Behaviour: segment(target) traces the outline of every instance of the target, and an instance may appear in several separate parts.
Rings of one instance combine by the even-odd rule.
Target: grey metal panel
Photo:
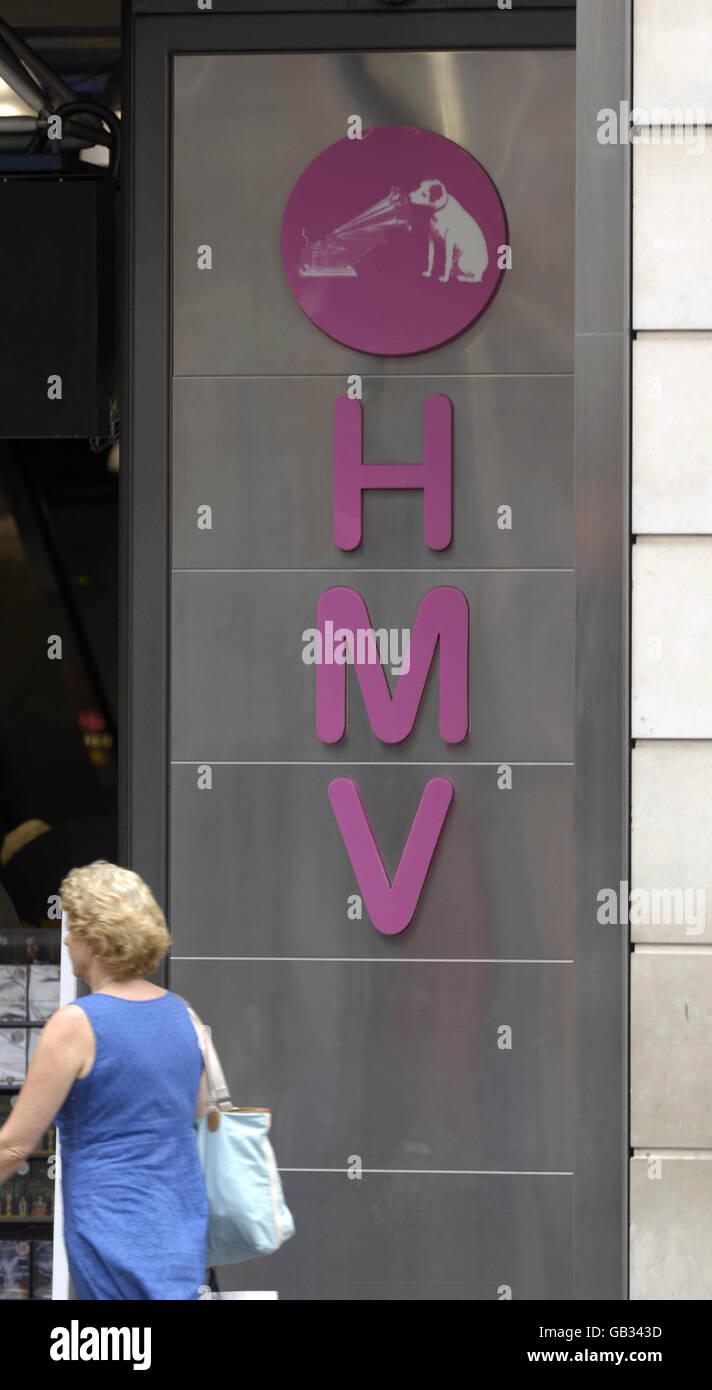
[[[174,955],[373,957],[376,961],[406,958],[453,958],[558,959],[571,957],[573,893],[573,771],[572,767],[514,766],[511,791],[497,788],[498,767],[339,767],[338,774],[358,781],[388,872],[393,879],[424,786],[431,777],[448,775],[456,792],[413,922],[399,937],[385,936],[372,927],[365,909],[362,920],[347,919],[347,896],[360,892],[326,793],[334,771],[321,767],[267,766],[215,766],[211,791],[198,789],[197,767],[183,765],[172,768],[171,823],[172,827],[171,928]]]
[[[576,1038],[577,1170],[574,1201],[575,1299],[627,1298],[629,1102],[628,1029],[629,953],[627,928],[600,926],[596,919],[597,892],[629,879],[629,813],[630,377],[631,362],[630,273],[631,162],[629,147],[597,144],[597,110],[631,99],[631,0],[590,0],[578,5],[576,417],[577,637],[576,666]]]
[[[535,52],[343,53],[333,58],[311,54],[179,56],[174,59],[174,370],[177,375],[344,374],[361,370],[397,375],[484,372],[566,372],[572,370],[575,63],[570,51]],[[440,131],[473,152],[499,187],[513,238],[513,264],[486,315],[453,342],[410,358],[379,358],[342,347],[316,329],[292,298],[281,266],[278,230],[287,198],[300,172],[323,148],[344,136],[349,114],[361,113],[367,125],[404,124]],[[203,243],[213,248],[213,270],[199,271],[195,249]]]
[[[363,380],[364,462],[421,462],[423,455],[423,406],[428,396],[441,391],[452,400],[454,419],[453,461],[456,510],[452,545],[444,552],[428,551],[423,540],[423,493],[417,490],[364,493],[364,536],[358,551],[340,553],[333,542],[333,407],[347,383],[338,377],[246,378],[180,378],[174,388],[173,514],[173,562],[176,567],[314,568],[423,567],[559,567],[573,564],[573,377],[419,377]],[[207,502],[213,509],[212,530],[197,529],[197,507]],[[512,509],[512,530],[498,528],[498,508],[507,503]]]
[[[626,1249],[628,1097],[627,1022],[628,928],[599,925],[596,914],[599,890],[629,881],[627,775],[629,754],[627,605],[628,565],[627,478],[621,463],[628,457],[627,413],[630,342],[622,335],[591,335],[577,339],[577,493],[579,557],[577,578],[576,891],[575,945],[577,990],[576,1036],[578,1140],[575,1219],[588,1255],[577,1262],[576,1298],[624,1297],[627,1284]]]
[[[570,1171],[573,1157],[572,967],[531,964],[457,964],[433,962],[177,961],[172,966],[172,984],[209,1022],[237,1104],[269,1106],[279,1118],[279,1160],[287,1167],[345,1167],[349,1155],[360,1154],[365,1168]],[[498,1047],[499,1030],[508,1024],[512,1031],[512,1049]]]
[[[357,1301],[495,1301],[506,1297],[508,1287],[514,1300],[568,1300],[571,1296],[571,1179],[551,1177],[365,1174],[360,1180],[349,1180],[345,1174],[283,1173],[285,1194],[295,1219],[297,1234],[271,1259],[220,1269],[221,1289],[277,1290],[280,1300]]]
[[[455,586],[465,594],[470,608],[470,732],[458,745],[444,745],[438,730],[437,662],[433,666],[413,732],[401,744],[383,745],[373,733],[352,666],[349,670],[348,731],[339,744],[320,744],[315,731],[315,666],[302,663],[302,633],[315,625],[318,599],[325,589],[344,580],[338,572],[175,572],[172,589],[172,757],[179,760],[381,761],[571,761],[573,745],[573,686],[574,586],[572,573],[535,571],[448,571],[438,582]],[[375,627],[412,627],[421,600],[433,587],[433,576],[420,572],[361,573],[356,584]]]
[[[632,21],[631,0],[582,0],[577,9],[576,292],[576,334],[628,332],[630,323],[629,286],[631,196],[630,187],[630,146],[601,144],[597,138],[601,123],[598,113],[610,108],[619,116],[619,102],[632,103]],[[588,381],[584,387],[587,397],[591,385]]]

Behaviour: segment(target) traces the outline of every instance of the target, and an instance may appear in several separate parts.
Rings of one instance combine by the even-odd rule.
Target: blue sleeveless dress
[[[75,1001],[88,1015],[96,1038],[96,1058],[90,1074],[76,1080],[55,1120],[60,1134],[65,1243],[71,1277],[79,1300],[198,1300],[199,1286],[205,1283],[205,1253],[209,1207],[193,1126],[203,1060],[196,1034],[185,1004],[170,991],[149,1000],[133,1001],[97,992]]]

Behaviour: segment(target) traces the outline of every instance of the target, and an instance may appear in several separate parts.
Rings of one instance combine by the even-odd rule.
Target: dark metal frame
[[[491,9],[334,11],[313,0],[308,13],[151,15],[143,13],[124,12],[124,52],[129,56],[122,121],[128,129],[124,219],[122,445],[120,500],[121,618],[119,826],[121,859],[142,874],[168,909],[170,484],[171,323],[170,300],[171,138],[171,61],[175,53],[570,47],[577,41],[576,479],[577,583],[576,696],[576,1049],[577,1159],[574,1192],[574,1299],[606,1300],[627,1298],[628,1160],[628,941],[620,931],[596,922],[597,891],[629,878],[629,638],[630,148],[598,145],[596,111],[630,97],[631,0],[585,0],[579,7]]]
[[[632,97],[632,0],[584,0],[578,11],[577,94],[575,434],[576,529],[576,830],[575,985],[577,1152],[574,1198],[575,1298],[611,1299],[628,1297],[629,1155],[629,949],[627,928],[598,925],[596,914],[598,890],[629,881],[630,837],[630,515],[631,235],[631,146],[598,144],[598,111]],[[620,1230],[620,1252],[610,1249],[610,1229]]]

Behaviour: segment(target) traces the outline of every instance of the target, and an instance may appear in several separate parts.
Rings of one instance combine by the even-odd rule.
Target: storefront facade
[[[631,19],[628,4],[589,0],[577,8],[323,6],[269,16],[138,5],[132,21],[126,362],[129,466],[122,499],[125,555],[122,854],[158,891],[174,938],[168,980],[211,1024],[237,1103],[271,1106],[274,1142],[298,1232],[281,1253],[249,1271],[249,1287],[299,1299],[607,1299],[628,1297],[628,923],[601,921],[599,892],[628,882],[629,620],[630,143],[602,143],[599,113],[630,95]],[[363,625],[395,639],[385,667],[333,659],[334,633]],[[245,1270],[224,1276],[245,1288]]]

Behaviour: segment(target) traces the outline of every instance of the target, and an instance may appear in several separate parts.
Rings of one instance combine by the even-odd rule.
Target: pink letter
[[[330,783],[328,793],[356,878],[373,925],[383,934],[392,935],[401,932],[413,919],[454,792],[453,784],[446,778],[434,778],[427,783],[417,810],[392,886],[388,877],[357,783],[349,778],[339,778]]]
[[[353,663],[372,727],[378,738],[387,743],[399,743],[412,731],[438,644],[440,657],[439,716],[439,734],[448,743],[460,743],[468,732],[469,610],[465,595],[454,587],[436,587],[425,595],[419,607],[410,640],[410,669],[399,676],[392,697],[382,666],[355,659]],[[325,743],[336,743],[345,735],[347,722],[347,666],[317,664],[316,680],[317,736]],[[355,632],[358,628],[371,629],[372,625],[364,600],[357,591],[344,587],[333,587],[324,592],[319,601],[317,611],[317,627],[323,637],[325,624],[330,620]]]
[[[335,544],[343,550],[353,550],[361,544],[363,531],[362,494],[364,489],[424,489],[424,540],[432,550],[443,550],[452,541],[452,405],[448,397],[438,394],[427,398],[424,408],[424,447],[422,464],[363,464],[362,402],[344,396],[337,398],[334,408],[334,497],[333,532]]]

